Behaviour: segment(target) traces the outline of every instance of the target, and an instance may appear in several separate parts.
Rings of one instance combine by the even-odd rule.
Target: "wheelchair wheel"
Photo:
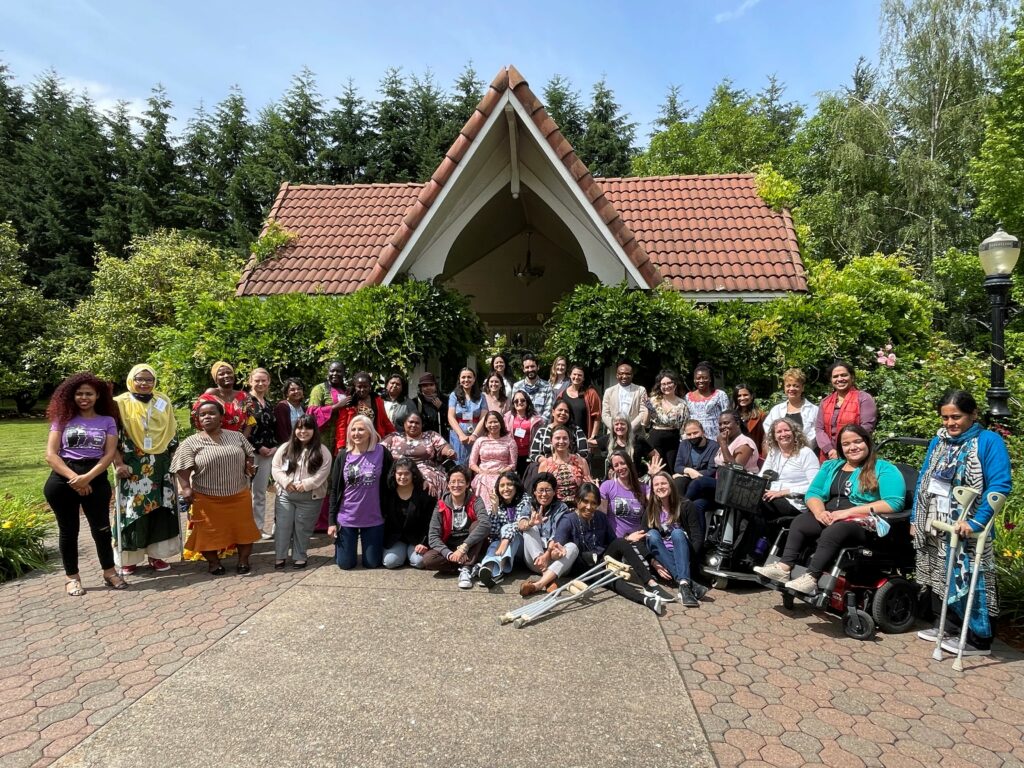
[[[725,591],[728,586],[728,578],[724,577],[714,577],[712,583],[713,589]]]
[[[872,602],[871,615],[880,630],[888,634],[896,634],[905,632],[913,626],[916,616],[917,593],[914,585],[902,579],[890,579],[878,589]]]
[[[843,618],[843,628],[846,634],[853,639],[864,640],[870,639],[875,634],[875,623],[871,616],[866,612],[857,608],[855,611],[846,613]]]
[[[784,592],[782,595],[782,603],[784,608],[788,610],[793,610],[795,606],[795,597],[791,594]]]

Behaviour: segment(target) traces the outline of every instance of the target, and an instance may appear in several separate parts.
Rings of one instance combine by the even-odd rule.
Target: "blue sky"
[[[787,85],[787,97],[813,106],[817,94],[848,82],[858,56],[878,60],[878,0],[679,0],[659,2],[523,0],[519,3],[390,0],[367,3],[312,1],[264,2],[117,0],[0,0],[0,56],[23,86],[51,67],[73,87],[87,90],[101,108],[125,98],[137,109],[156,82],[165,85],[179,118],[186,118],[201,101],[209,107],[222,99],[233,84],[240,86],[252,112],[279,97],[303,65],[315,72],[323,95],[333,98],[350,76],[364,96],[372,98],[386,67],[399,66],[407,73],[431,72],[447,88],[470,59],[485,83],[505,64],[515,64],[538,93],[555,72],[568,76],[586,98],[593,83],[603,76],[638,126],[638,138],[644,143],[669,84],[679,84],[687,101],[701,107],[716,83],[728,76],[739,86],[756,92],[773,72]]]

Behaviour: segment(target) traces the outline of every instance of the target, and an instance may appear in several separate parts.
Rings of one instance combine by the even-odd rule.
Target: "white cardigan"
[[[803,431],[811,446],[816,446],[816,435],[815,422],[818,416],[819,406],[805,398],[800,410],[803,426]],[[770,433],[771,426],[774,422],[787,416],[787,402],[785,400],[770,409],[763,423],[763,427],[766,434]]]
[[[777,450],[770,451],[764,462],[761,471],[762,477],[766,471],[772,470],[778,474],[779,478],[771,483],[770,490],[788,489],[791,495],[799,498],[789,498],[791,504],[801,510],[806,508],[803,497],[820,468],[820,464],[816,454],[811,448],[803,447],[797,455],[792,457],[787,457]]]

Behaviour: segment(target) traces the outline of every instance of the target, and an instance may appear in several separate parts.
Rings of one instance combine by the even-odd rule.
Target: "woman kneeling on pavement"
[[[809,595],[815,594],[820,576],[833,562],[841,549],[865,543],[879,516],[902,510],[906,491],[904,479],[895,465],[877,457],[868,431],[859,425],[850,424],[839,431],[837,446],[839,458],[825,461],[805,495],[807,509],[794,520],[790,528],[783,555],[779,562],[754,568],[755,572],[774,581],[784,581],[787,589]],[[790,579],[791,571],[805,546],[815,544],[806,573],[795,579]]]
[[[398,568],[407,563],[415,568],[423,568],[423,557],[428,550],[427,537],[430,521],[437,499],[426,490],[425,480],[414,460],[406,457],[396,459],[387,481],[388,492],[385,501],[384,556],[383,563],[385,568],[392,569]]]
[[[455,466],[448,474],[447,492],[438,500],[431,519],[428,535],[428,544],[430,548],[423,557],[423,569],[446,573],[459,573],[458,587],[462,589],[471,589],[476,565],[485,553],[490,531],[490,519],[482,500],[471,493],[469,471],[461,466]]]

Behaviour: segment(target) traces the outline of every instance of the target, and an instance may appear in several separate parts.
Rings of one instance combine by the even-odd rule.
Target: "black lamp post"
[[[1004,331],[1007,320],[1007,312],[1012,281],[1010,276],[1020,254],[1020,242],[1016,237],[1008,234],[1000,226],[998,231],[982,242],[979,248],[979,256],[985,275],[985,289],[991,304],[991,385],[986,394],[988,405],[988,415],[990,422],[998,423],[1006,420],[1010,414],[1008,405],[1009,391],[1005,384],[1005,358]]]

